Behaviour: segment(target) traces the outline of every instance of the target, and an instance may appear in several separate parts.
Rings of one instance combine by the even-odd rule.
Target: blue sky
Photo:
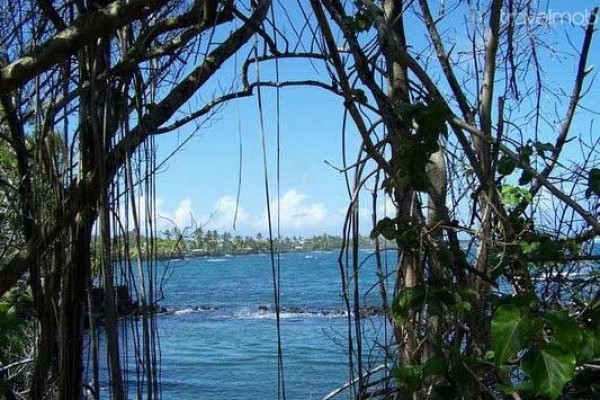
[[[258,103],[257,96],[229,103],[174,156],[157,176],[158,212],[183,227],[191,225],[191,214],[197,223],[210,229],[227,230],[244,235],[266,232],[266,201]],[[324,162],[342,166],[341,131],[343,112],[342,101],[331,94],[317,88],[289,88],[280,91],[280,178],[281,227],[284,234],[303,235],[340,232],[348,197],[341,174]],[[276,95],[274,89],[262,89],[270,190],[272,202],[276,204],[277,192],[277,140]],[[162,137],[158,140],[159,156],[163,157],[191,132],[183,128],[179,134]],[[242,149],[242,177],[236,230],[233,229],[233,217],[238,186],[240,134]],[[358,135],[350,135],[350,147],[354,153],[358,145]],[[282,74],[289,73],[289,64],[281,63]]]
[[[216,115],[212,117],[176,155],[168,161],[157,176],[157,212],[163,218],[158,226],[165,227],[172,221],[182,228],[191,226],[194,221],[206,229],[226,230],[240,235],[266,233],[266,201],[262,160],[261,135],[257,96],[230,102]],[[343,113],[342,100],[317,88],[287,88],[280,91],[281,171],[280,193],[281,213],[281,227],[283,235],[308,235],[324,233],[340,234],[348,196],[342,175],[324,162],[342,166],[341,131]],[[276,201],[276,136],[275,89],[263,89],[263,101],[268,158],[269,178],[272,201]],[[163,158],[194,130],[192,125],[158,139],[159,159]],[[292,76],[301,76],[326,79],[325,73],[319,77],[305,62],[281,62],[280,67],[282,79]],[[233,61],[218,74],[219,78],[200,94],[206,100],[222,85],[227,88],[235,75]],[[591,1],[577,0],[566,2],[556,0],[549,2],[549,10],[586,12],[594,5]],[[243,153],[242,164],[242,178],[237,227],[233,230],[233,213],[238,181],[240,133]],[[543,67],[559,82],[566,68],[575,68],[549,62]],[[349,126],[348,146],[352,160],[359,145],[358,134]],[[598,64],[600,52],[600,38],[596,38],[592,49],[590,64]],[[594,89],[585,104],[600,111],[600,105]],[[576,129],[587,134],[590,115],[580,120]],[[576,46],[580,45],[582,37],[581,33],[571,36]],[[567,92],[571,91],[572,84],[569,70],[569,78],[564,87]],[[555,37],[556,45],[563,46],[567,41]],[[264,66],[263,74],[272,73],[272,68]],[[364,233],[370,228],[365,226]]]

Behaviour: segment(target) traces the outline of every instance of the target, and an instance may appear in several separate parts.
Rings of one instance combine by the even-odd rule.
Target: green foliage
[[[599,339],[597,330],[587,328],[574,317],[569,315],[564,311],[537,312],[527,306],[523,306],[521,298],[514,301],[510,300],[496,309],[491,325],[492,344],[496,365],[503,371],[520,369],[526,376],[527,380],[504,389],[508,391],[516,390],[526,397],[538,397],[554,400],[561,396],[566,384],[574,378],[577,365],[596,360],[600,357]]]
[[[574,320],[562,311],[552,311],[545,314],[545,317],[547,325],[551,330],[555,342],[563,348],[568,349],[575,354],[580,354],[583,342],[583,331]]]
[[[543,312],[535,293],[497,299],[490,303],[495,307],[489,328],[490,348],[483,348],[485,355],[479,356],[465,354],[459,344],[448,342],[442,337],[436,337],[430,332],[418,337],[438,346],[435,356],[424,362],[399,365],[393,372],[399,388],[407,398],[428,386],[430,398],[452,398],[480,383],[472,371],[494,371],[511,383],[501,385],[495,380],[496,387],[508,393],[517,393],[524,399],[558,399],[577,376],[577,367],[587,363],[600,361],[600,336],[598,328],[600,304],[581,304],[582,313],[573,315],[560,309]],[[415,287],[405,288],[397,293],[392,302],[392,315],[397,326],[407,326],[408,321],[426,321],[437,316],[446,320],[468,314],[481,299],[472,287],[458,285],[453,281],[430,277]],[[497,256],[506,260],[503,264],[514,267],[514,261],[519,260],[525,270],[547,264],[548,260],[560,262],[580,254],[582,245],[571,239],[558,239],[547,233],[536,231],[532,221],[517,215],[512,221],[515,231],[520,233],[518,240],[508,255],[505,248]],[[416,242],[420,247],[418,223],[406,219],[385,217],[379,221],[371,233],[371,238],[383,237],[397,242],[400,246]],[[503,199],[509,207],[531,202],[530,192],[525,187],[504,184],[501,189]],[[520,156],[530,157],[533,148],[542,153],[553,150],[548,146],[541,144],[528,147]],[[451,267],[452,259],[441,252],[434,255],[442,267]],[[517,166],[507,161],[505,173]],[[493,260],[492,265],[498,265],[498,260]]]
[[[379,235],[383,236],[386,240],[394,241],[402,248],[416,248],[419,244],[420,236],[416,222],[409,219],[405,219],[398,217],[393,219],[386,217],[378,222],[370,234],[370,239],[376,239]]]
[[[6,364],[9,360],[9,356],[21,352],[25,343],[23,332],[26,324],[24,319],[21,316],[16,305],[8,302],[0,302],[0,364]]]
[[[497,170],[499,174],[504,175],[509,175],[513,173],[517,166],[517,162],[512,158],[506,155],[503,155],[500,159],[498,163]]]
[[[426,303],[428,306],[428,316],[435,316],[466,311],[471,311],[473,302],[478,298],[476,291],[469,287],[465,287],[444,281],[432,282],[424,286],[418,286],[404,289],[395,296],[392,306],[392,312],[395,320],[399,325],[403,325],[413,312],[420,312]]]
[[[5,344],[4,339],[6,338],[6,334],[15,329],[19,324],[19,320],[15,306],[4,302],[0,303],[0,344]]]
[[[449,368],[448,361],[444,355],[440,354],[439,355],[435,355],[428,359],[422,366],[423,375],[427,377],[432,376],[443,376],[447,374]]]
[[[368,103],[368,99],[364,90],[360,89],[355,89],[352,91],[352,95],[354,99],[358,102],[363,104],[367,104]]]
[[[394,376],[397,382],[400,389],[406,395],[404,396],[410,397],[416,391],[421,387],[423,381],[422,372],[422,365],[411,365],[407,364],[405,365],[401,365],[395,368],[394,372]]]
[[[424,383],[432,378],[439,377],[443,377],[447,375],[450,367],[448,361],[444,355],[434,355],[423,363],[414,365],[410,364],[401,365],[395,368],[393,373],[400,389],[406,397],[410,397],[423,386]],[[445,398],[449,397],[441,397]]]
[[[221,233],[215,230],[209,230],[205,232],[200,228],[190,233],[184,232],[178,229],[169,229],[164,231],[161,236],[152,238],[153,242],[151,247],[149,238],[142,238],[142,258],[147,256],[148,249],[152,248],[155,256],[160,259],[167,259],[200,256],[217,256],[266,252],[270,251],[271,245],[268,238],[263,238],[260,233],[255,236],[234,236],[228,232]],[[275,238],[273,244],[275,248],[284,251],[340,250],[344,244],[341,237],[327,234],[322,234],[307,238],[289,237]],[[373,241],[367,237],[359,236],[358,245],[362,248],[370,248],[374,247]],[[120,252],[125,252],[125,238],[120,236],[117,240]],[[129,255],[134,258],[138,256],[137,246],[128,246]],[[131,232],[128,239],[129,243],[135,243]],[[91,246],[95,247],[99,245],[96,239]]]
[[[526,185],[530,183],[533,177],[529,169],[524,169],[518,182],[520,186],[521,185]],[[531,199],[529,199],[528,203],[531,202]]]
[[[414,121],[417,127],[416,136],[420,136],[428,151],[433,152],[437,151],[439,134],[447,135],[447,128],[446,123],[448,116],[448,111],[445,104],[440,101],[433,101],[428,104],[421,103],[407,104],[401,106],[401,110],[402,118],[407,121]]]
[[[594,168],[590,170],[588,180],[588,188],[585,193],[587,198],[591,197],[593,195],[600,196],[600,169]]]
[[[385,217],[377,222],[375,228],[371,231],[370,235],[371,239],[376,239],[379,235],[383,236],[386,240],[395,240],[397,231],[396,226],[395,220],[388,217]]]
[[[369,30],[373,27],[375,20],[376,16],[372,10],[366,6],[360,1],[355,1],[354,3],[357,10],[354,16],[348,17],[348,25],[354,32],[359,33],[365,32]]]
[[[497,365],[503,364],[510,358],[515,356],[524,346],[532,332],[532,325],[530,317],[525,314],[520,308],[513,304],[498,306],[491,324],[491,334],[495,361]]]
[[[600,334],[598,331],[584,330],[582,337],[583,337],[581,351],[579,357],[582,362],[600,362]]]
[[[547,234],[543,233],[539,234],[532,232],[523,235],[519,245],[523,255],[530,257],[535,257],[548,260],[562,260],[570,257],[579,255],[581,249],[578,243],[573,240],[566,240],[556,239]]]
[[[518,181],[519,185],[526,185],[530,183],[533,177],[529,169],[523,167],[531,165],[531,159],[534,154],[535,153],[542,158],[547,158],[546,152],[552,154],[556,149],[550,142],[543,143],[538,141],[534,143],[529,140],[526,145],[517,148],[518,160],[506,154],[503,154],[498,161],[497,168],[498,175],[506,176],[510,175],[517,169],[521,170],[521,175]]]
[[[576,359],[572,352],[566,350],[557,343],[549,343],[549,344],[529,350],[523,358],[521,364],[524,372],[531,380],[535,392],[544,397],[552,399],[556,399],[562,394],[565,384],[573,378],[576,364]]]
[[[535,149],[539,156],[546,157],[546,152],[552,153],[556,151],[556,149],[554,145],[548,142],[543,143],[538,141],[534,145]]]
[[[501,188],[501,195],[503,202],[510,206],[516,206],[524,202],[528,205],[532,200],[532,196],[528,189],[517,186],[511,185],[503,185]]]
[[[422,308],[426,298],[426,291],[424,287],[419,286],[419,287],[406,288],[396,295],[393,301],[392,310],[395,320],[399,325],[403,325],[411,312],[418,311]]]
[[[429,189],[430,183],[427,173],[427,165],[432,154],[439,150],[439,136],[448,134],[446,123],[448,112],[445,105],[440,102],[433,102],[429,104],[419,103],[400,106],[400,120],[407,126],[416,128],[412,134],[405,134],[400,137],[396,152],[392,156],[391,163],[396,170],[395,175],[384,180],[383,185],[387,192],[408,187],[414,190],[425,192]]]

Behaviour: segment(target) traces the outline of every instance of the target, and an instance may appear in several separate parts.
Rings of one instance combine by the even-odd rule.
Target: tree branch
[[[444,47],[443,42],[437,28],[429,7],[427,0],[419,0],[420,5],[423,13],[426,25],[429,31],[431,40],[436,50],[437,56],[445,76],[455,97],[464,119],[470,124],[474,124],[474,117],[469,103],[464,93],[451,65],[449,56]]]
[[[152,134],[165,122],[220,68],[222,64],[246,43],[253,34],[253,30],[248,24],[244,24],[216,49],[207,56],[204,63],[187,76],[180,84],[175,87],[157,107],[143,117],[139,125],[131,131],[129,135],[122,139],[108,155],[106,177],[110,180],[124,163],[128,154],[134,151],[148,136]],[[98,174],[94,173],[84,177],[69,188],[65,195],[65,202],[60,206],[64,211],[62,220],[36,228],[32,238],[25,244],[24,248],[15,252],[6,263],[0,266],[0,297],[10,289],[27,270],[30,266],[34,264],[56,239],[65,227],[64,221],[72,221],[80,210],[82,203],[95,204],[100,193],[98,189]],[[264,19],[271,4],[271,0],[261,0],[258,4],[250,19],[255,23],[260,24]],[[133,4],[137,4],[144,1],[138,0]]]
[[[528,172],[539,185],[546,188],[551,193],[563,202],[567,206],[571,208],[584,219],[589,226],[594,230],[596,234],[600,234],[600,222],[578,204],[573,198],[564,193],[555,186],[544,176],[528,164],[524,163],[520,156],[501,143],[498,143],[499,150],[515,162],[523,169]],[[455,118],[451,122],[473,134],[473,135],[484,139],[486,136],[482,131],[466,123]]]
[[[561,126],[558,136],[554,145],[554,150],[546,161],[546,166],[539,175],[548,178],[555,166],[566,142],[577,108],[582,97],[582,89],[585,78],[587,75],[587,63],[593,35],[594,35],[597,16],[599,8],[597,7],[593,9],[588,22],[583,43],[573,90],[565,118]],[[534,196],[540,188],[537,184],[530,190]]]
[[[162,101],[146,113],[141,119],[140,123],[129,132],[114,148],[108,155],[107,169],[109,169],[108,176],[113,176],[123,163],[130,152],[134,150],[150,135],[156,133],[160,126],[169,120],[177,110],[191,98],[202,85],[206,83],[223,64],[228,59],[248,41],[254,32],[253,25],[259,25],[264,21],[272,0],[261,0],[249,20],[244,25],[234,32],[220,45],[205,58],[204,62],[190,73],[174,88],[168,93]]]
[[[167,4],[169,0],[133,0],[127,4],[116,0],[104,8],[90,14],[78,18],[72,26],[58,33],[52,38],[30,53],[0,70],[0,93],[7,93],[22,86],[33,78],[77,51],[83,46],[94,41],[98,38],[109,34],[135,20],[143,18]]]

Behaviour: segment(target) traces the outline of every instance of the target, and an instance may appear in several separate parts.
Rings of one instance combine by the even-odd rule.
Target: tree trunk
[[[83,370],[82,359],[82,306],[86,298],[86,291],[90,268],[90,253],[91,233],[95,216],[90,208],[84,207],[79,213],[76,220],[72,225],[70,231],[71,241],[67,247],[67,262],[63,274],[63,286],[61,296],[60,327],[59,343],[60,353],[60,377],[58,395],[58,400],[70,400],[80,398],[81,394],[82,374]]]

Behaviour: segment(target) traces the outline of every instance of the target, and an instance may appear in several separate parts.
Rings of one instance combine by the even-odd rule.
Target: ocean
[[[278,399],[277,336],[270,254],[253,254],[221,257],[202,257],[170,261],[167,266],[158,267],[165,273],[161,304],[168,312],[156,315],[160,344],[160,378],[163,400],[237,399],[242,400]],[[283,352],[285,393],[288,400],[321,399],[349,381],[348,353],[349,317],[345,310],[337,252],[292,252],[280,254],[281,329]],[[382,346],[389,342],[389,326],[377,312],[362,317],[363,362],[369,369],[384,365]],[[532,270],[534,280],[552,290],[554,281],[560,286],[565,278],[574,278],[572,286],[580,294],[597,291],[597,285],[577,286],[577,277],[598,271],[598,261],[589,261],[579,270],[564,268],[559,271],[547,271],[543,268]],[[360,250],[359,295],[361,306],[376,309],[381,305],[373,259],[369,250]],[[127,359],[129,399],[136,398],[133,350],[130,345],[120,351],[129,353]],[[105,361],[101,373],[101,389],[105,398],[110,386]],[[121,321],[121,334],[130,332],[135,320],[130,317]],[[394,270],[394,252],[387,252],[389,271],[383,271],[386,276]],[[348,399],[348,393],[342,393],[337,399]],[[507,287],[501,293],[508,293],[511,289]],[[599,252],[596,247],[593,252],[596,256]]]
[[[162,399],[166,400],[229,399],[252,400],[277,399],[278,389],[277,358],[277,336],[270,254],[254,254],[215,258],[203,257],[170,261],[161,304],[168,312],[156,316],[160,338]],[[280,255],[281,328],[286,398],[290,400],[321,399],[348,381],[348,316],[345,311],[337,252],[293,252]],[[373,260],[369,251],[361,250],[360,286],[361,302],[366,306],[378,307],[380,303]],[[387,334],[384,319],[377,315],[372,315],[363,322],[365,349],[374,347]],[[371,365],[381,364],[382,360],[372,359]],[[363,353],[366,360],[371,353],[367,350]],[[103,389],[108,391],[108,382],[103,382]]]

